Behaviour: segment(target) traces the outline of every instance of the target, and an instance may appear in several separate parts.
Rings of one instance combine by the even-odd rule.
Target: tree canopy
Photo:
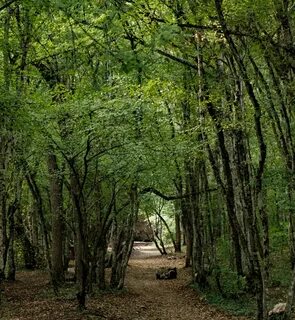
[[[226,297],[221,278],[226,276],[225,265],[229,265],[242,291],[255,295],[257,303],[257,319],[268,319],[269,299],[268,291],[277,275],[272,261],[278,259],[292,279],[286,298],[285,318],[290,320],[295,293],[295,197],[294,94],[294,4],[287,0],[242,1],[228,0],[113,0],[105,1],[79,0],[49,1],[7,0],[0,3],[1,29],[0,120],[0,281],[15,279],[16,267],[22,264],[30,268],[47,267],[56,295],[64,280],[69,261],[68,248],[74,246],[79,308],[85,308],[86,293],[91,291],[95,282],[103,290],[108,286],[122,290],[134,239],[134,230],[137,221],[155,215],[158,226],[165,223],[176,250],[180,249],[181,236],[186,242],[186,266],[192,268],[192,281],[201,290],[214,286]],[[105,261],[109,257],[108,247],[112,250],[110,261],[112,268],[110,280],[106,284]],[[278,237],[283,237],[285,244],[277,244]],[[163,201],[164,213],[156,207]]]

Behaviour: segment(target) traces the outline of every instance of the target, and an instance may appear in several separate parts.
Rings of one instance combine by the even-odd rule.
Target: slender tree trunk
[[[7,228],[7,195],[5,189],[6,183],[5,178],[7,167],[7,143],[5,137],[0,137],[0,284],[5,278],[5,268],[6,264],[8,247]]]
[[[180,213],[179,202],[177,201],[174,202],[175,210],[175,252],[181,252],[181,222]]]
[[[173,233],[170,228],[168,224],[161,214],[160,212],[156,211],[155,212],[157,216],[158,216],[160,220],[164,225],[167,230],[168,233],[171,241],[172,241],[173,246],[175,251],[176,251],[176,244],[175,239]],[[160,241],[163,248],[163,245],[162,244],[164,244],[162,240],[162,235],[160,235],[159,238]]]
[[[71,172],[71,194],[73,202],[75,212],[76,216],[76,232],[77,236],[76,255],[77,274],[77,278],[79,285],[79,292],[77,293],[78,307],[80,311],[86,308],[86,296],[88,289],[89,258],[88,249],[87,222],[87,218],[85,209],[83,203],[83,197],[80,183],[79,179],[78,174],[74,167],[73,163],[71,167],[75,172]]]
[[[130,201],[130,211],[125,219],[126,219],[126,223],[123,225],[116,225],[117,230],[115,232],[116,238],[114,242],[113,255],[113,262],[110,283],[111,288],[115,288],[119,290],[123,289],[125,279],[126,271],[128,263],[132,250],[133,246],[133,242],[134,228],[137,218],[139,207],[137,185],[133,184],[130,189],[129,195]]]
[[[35,175],[30,172],[29,171],[26,175],[26,179],[30,190],[34,199],[35,203],[36,211],[40,220],[41,225],[44,239],[45,247],[45,254],[49,270],[51,273],[52,268],[50,250],[49,236],[46,222],[45,217],[43,205],[43,201],[42,196],[34,176]]]
[[[97,276],[98,286],[100,290],[104,290],[106,287],[105,270],[106,260],[107,246],[107,245],[104,240],[99,247],[97,257],[98,257]]]
[[[19,202],[20,200],[18,195],[17,194],[21,191],[19,190],[15,190],[16,194],[14,202],[9,206],[8,214],[9,234],[9,239],[8,244],[9,242],[8,255],[8,259],[7,267],[8,265],[7,272],[7,279],[13,281],[15,280],[16,269],[15,260],[14,248],[15,232],[15,214],[16,212],[19,208]]]
[[[156,231],[154,229],[150,220],[148,216],[147,217],[147,218],[149,226],[153,233],[153,237],[152,239],[157,249],[160,253],[161,255],[165,255],[167,254],[165,246],[164,247],[163,242],[161,246],[161,242],[160,240],[160,244],[159,246],[158,239],[159,241],[159,236],[158,236]]]
[[[187,199],[181,199],[182,223],[184,229],[184,233],[186,242],[186,250],[185,263],[185,267],[187,268],[191,266],[192,252],[193,240],[192,236],[193,234],[191,217],[189,211],[189,204],[187,203]]]
[[[6,153],[6,139],[2,131],[5,126],[5,121],[2,117],[0,120],[0,288],[2,285],[2,283],[5,277],[5,272],[6,258],[7,246],[6,223],[6,198],[5,191]],[[9,9],[6,9],[6,13],[4,18],[3,35],[3,68],[4,88],[8,93],[10,89],[10,79],[11,73],[10,69],[9,52],[9,44],[10,22],[10,14]],[[0,302],[1,300],[1,289],[0,291]]]

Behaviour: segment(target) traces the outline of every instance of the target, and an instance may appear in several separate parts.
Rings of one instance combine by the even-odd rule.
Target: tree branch
[[[175,56],[171,54],[160,49],[156,49],[156,52],[170,59],[180,63],[184,65],[193,69],[198,70],[198,66],[188,61],[181,58]]]
[[[167,201],[170,201],[180,199],[188,198],[193,195],[201,194],[209,192],[217,191],[218,189],[219,188],[214,188],[202,191],[195,194],[176,195],[166,195],[164,194],[160,191],[152,187],[148,187],[140,191],[139,194],[153,193],[154,194],[158,196]]]
[[[5,4],[0,7],[0,12],[4,10],[4,9],[8,7],[12,4],[18,0],[11,0],[5,3]]]

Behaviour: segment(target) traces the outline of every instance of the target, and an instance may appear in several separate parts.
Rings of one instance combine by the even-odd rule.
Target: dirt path
[[[243,319],[230,316],[209,306],[197,296],[195,292],[187,286],[189,279],[189,271],[182,268],[183,262],[182,258],[168,260],[159,256],[157,251],[153,246],[137,244],[134,249],[129,265],[126,281],[126,290],[121,293],[105,293],[88,298],[87,311],[82,314],[77,312],[73,288],[69,287],[64,293],[62,297],[55,297],[48,285],[48,279],[46,274],[41,272],[24,272],[18,273],[18,279],[16,283],[6,284],[6,301],[0,312],[0,320],[39,320],[43,319],[54,320],[102,319],[115,320],[172,320],[176,319],[195,320],[214,320]],[[174,280],[162,281],[155,279],[155,270],[160,267],[174,267],[178,268],[178,278]]]
[[[149,246],[143,246],[135,247],[135,251],[130,262],[130,266],[127,276],[127,284],[129,291],[139,298],[136,304],[141,309],[128,319],[149,320],[162,320],[167,319],[172,320],[180,319],[193,320],[210,319],[214,320],[239,319],[243,318],[233,317],[219,311],[214,308],[207,305],[193,290],[188,287],[190,276],[190,271],[183,268],[184,263],[184,259],[179,258],[175,259],[169,259],[159,256],[157,249]],[[160,267],[177,267],[178,271],[178,276],[176,280],[162,281],[155,279],[155,270]]]

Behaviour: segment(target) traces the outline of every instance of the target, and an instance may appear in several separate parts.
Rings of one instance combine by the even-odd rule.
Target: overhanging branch
[[[149,188],[145,188],[138,193],[141,194],[152,193],[158,196],[167,201],[171,201],[173,200],[189,198],[190,196],[202,194],[217,191],[218,189],[219,188],[214,188],[205,190],[194,194],[175,195],[166,195],[164,194],[160,191],[152,187],[147,187]]]
[[[160,49],[156,49],[156,52],[170,59],[180,63],[188,67],[192,68],[196,70],[198,70],[198,66],[186,60],[175,56],[171,54]]]

